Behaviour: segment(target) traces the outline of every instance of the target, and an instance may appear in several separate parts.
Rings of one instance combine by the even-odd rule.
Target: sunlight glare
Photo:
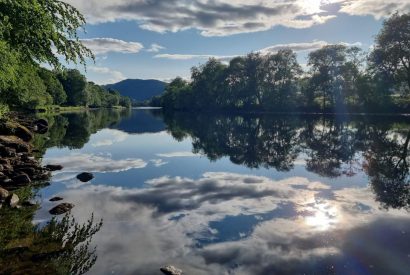
[[[337,213],[337,209],[326,203],[321,202],[316,204],[312,207],[310,207],[306,210],[312,212],[312,215],[307,216],[305,219],[306,224],[313,227],[318,230],[323,231],[330,229],[331,227],[337,223],[338,219]]]

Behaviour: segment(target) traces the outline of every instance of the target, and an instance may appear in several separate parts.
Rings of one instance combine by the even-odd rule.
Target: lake
[[[43,164],[61,164],[65,169],[54,172],[50,185],[37,190],[35,199],[42,207],[33,215],[33,223],[40,227],[52,218],[48,211],[58,203],[48,201],[56,195],[75,205],[70,215],[74,222],[82,225],[92,218],[93,224],[102,220],[102,226],[89,233],[92,241],[84,247],[89,251],[64,256],[77,265],[71,272],[82,270],[88,274],[161,274],[159,267],[169,264],[183,270],[185,274],[410,274],[410,192],[409,161],[410,121],[407,117],[371,116],[255,115],[198,114],[184,113],[163,114],[161,110],[100,111],[48,116],[51,126],[49,133],[36,137],[35,143],[40,148]],[[75,176],[82,172],[92,172],[95,178],[87,183],[80,182]],[[82,267],[85,254],[90,259],[86,268]]]

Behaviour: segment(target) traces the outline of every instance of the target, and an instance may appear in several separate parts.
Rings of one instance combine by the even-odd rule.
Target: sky
[[[410,0],[86,0],[63,0],[81,11],[87,20],[84,32],[80,32],[80,40],[97,55],[95,62],[89,61],[86,71],[79,67],[86,75],[88,79],[99,84],[115,83],[127,78],[170,80],[178,76],[189,79],[191,67],[205,63],[211,56],[226,61],[234,56],[243,55],[252,52],[273,53],[282,48],[289,47],[296,51],[302,67],[306,67],[308,53],[327,44],[343,43],[347,45],[361,46],[365,51],[371,47],[384,19],[395,12],[410,12]]]

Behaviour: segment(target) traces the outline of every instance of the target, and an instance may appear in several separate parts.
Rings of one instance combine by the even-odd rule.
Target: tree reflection
[[[404,208],[410,211],[410,188],[409,165],[409,157],[408,150],[410,139],[410,130],[406,133],[392,133],[387,131],[388,134],[375,130],[371,133],[373,138],[367,151],[363,154],[366,161],[365,170],[369,176],[371,185],[376,195],[376,200],[380,202],[384,208]]]
[[[370,184],[376,195],[376,199],[386,208],[403,208],[410,209],[410,197],[409,154],[410,133],[408,121],[397,118],[381,118],[371,119],[367,117],[360,117],[356,119],[325,117],[313,117],[254,115],[239,115],[235,116],[223,115],[190,115],[174,113],[165,115],[164,119],[171,134],[180,141],[188,136],[192,138],[193,152],[205,155],[212,161],[228,156],[233,163],[251,168],[272,168],[278,171],[289,171],[293,169],[297,159],[303,159],[307,170],[323,177],[334,178],[344,176],[351,177],[363,170],[369,178]]]
[[[32,219],[34,212],[37,207],[33,208],[15,209],[3,209],[0,213],[2,235],[0,241],[1,245],[0,250],[0,274],[85,274],[95,263],[97,258],[96,249],[90,247],[92,237],[101,229],[102,221],[95,224],[93,214],[85,224],[78,224],[74,218],[69,213],[59,220],[54,218],[43,226],[36,226],[32,225]],[[10,223],[10,219],[13,219],[13,223]]]

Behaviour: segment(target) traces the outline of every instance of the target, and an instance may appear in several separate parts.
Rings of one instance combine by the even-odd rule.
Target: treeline
[[[228,65],[216,59],[211,59],[205,64],[191,69],[191,81],[186,81],[181,78],[176,78],[168,85],[164,94],[152,100],[151,105],[164,107],[166,109],[189,110],[213,110],[217,109],[234,110],[296,111],[347,112],[374,112],[409,111],[410,95],[410,14],[401,15],[395,14],[385,22],[382,29],[376,38],[375,43],[370,53],[365,53],[358,47],[351,47],[344,45],[329,45],[308,54],[308,70],[303,70],[297,59],[296,54],[290,49],[283,49],[274,54],[251,53],[244,57],[237,57],[231,60]]]
[[[20,71],[23,73],[14,84],[6,89],[0,89],[1,103],[6,105],[13,109],[20,108],[33,110],[47,107],[48,106],[65,106],[102,107],[110,108],[116,106],[131,107],[131,100],[127,97],[123,97],[116,91],[112,90],[108,90],[92,82],[87,82],[87,79],[77,69],[68,69],[52,71],[34,65]]]
[[[85,64],[87,58],[93,59],[94,57],[91,51],[82,45],[78,38],[77,31],[86,24],[83,15],[72,6],[61,1],[52,0],[48,1],[38,0],[11,0],[7,1],[0,1],[0,116],[10,108],[27,109],[36,109],[53,105],[72,106],[110,107],[119,105],[128,107],[131,103],[129,99],[120,96],[118,92],[105,90],[101,87],[87,80],[78,70],[64,69],[60,61]],[[51,66],[52,70],[45,69],[39,64]]]

